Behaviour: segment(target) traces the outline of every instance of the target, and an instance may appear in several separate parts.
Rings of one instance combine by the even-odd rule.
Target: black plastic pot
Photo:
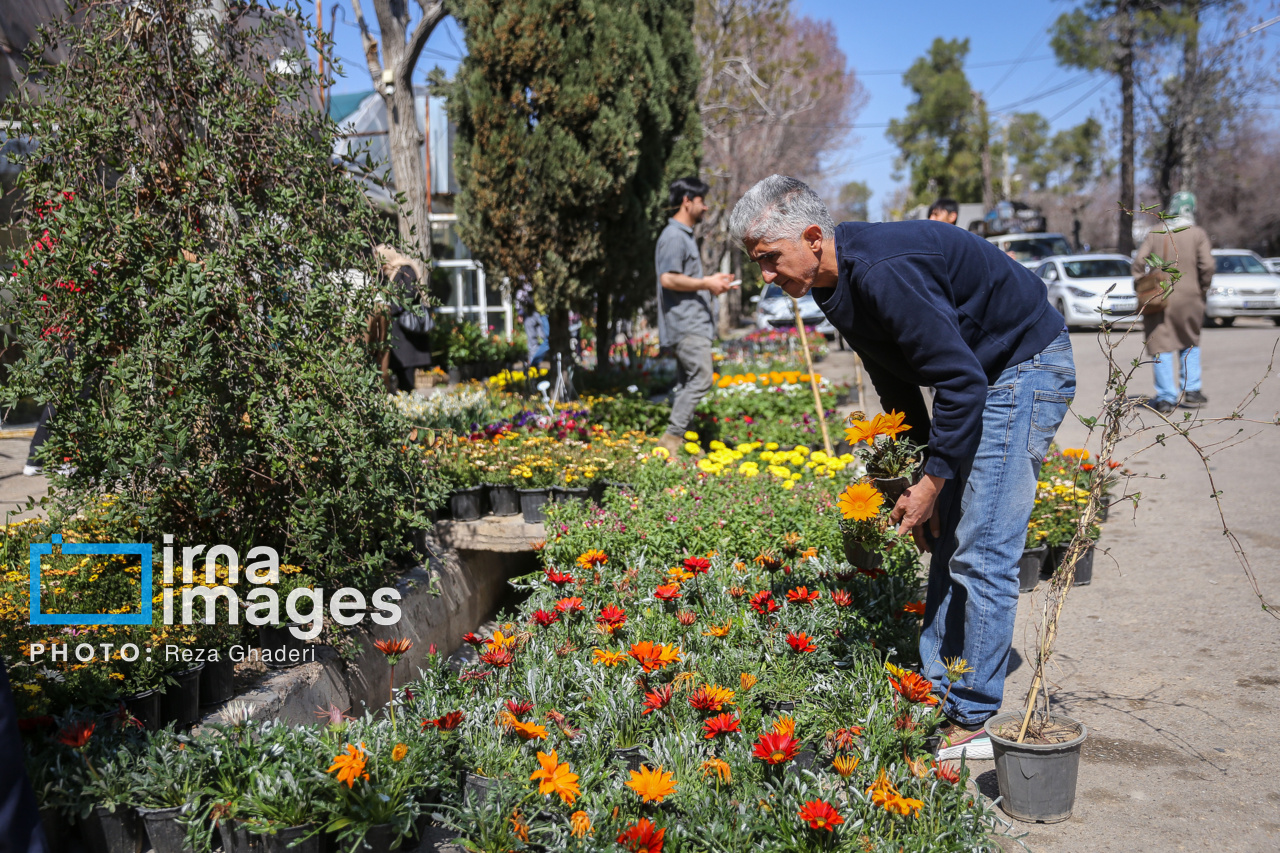
[[[274,835],[266,835],[260,836],[262,853],[321,853],[323,836],[312,825],[307,824],[278,830]],[[306,839],[295,844],[300,839]]]
[[[644,764],[645,758],[639,745],[621,748],[615,748],[612,753],[613,758],[625,762],[625,771],[639,771]]]
[[[763,711],[767,713],[793,713],[800,700],[778,700],[762,699],[758,702]]]
[[[464,778],[463,793],[463,799],[483,804],[488,798],[491,791],[496,787],[497,783],[494,779],[474,773],[466,773]]]
[[[590,489],[587,487],[553,487],[552,492],[552,500],[555,502],[563,502],[567,500],[591,500]]]
[[[449,499],[453,517],[456,521],[472,521],[477,520],[483,515],[484,507],[484,487],[479,486],[454,491]]]
[[[370,827],[364,838],[362,849],[371,853],[391,853],[392,845],[400,838],[391,824],[379,824]],[[413,845],[402,842],[398,849],[406,850]]]
[[[885,497],[886,504],[892,507],[911,485],[910,479],[902,476],[889,478],[873,478],[872,483]]]
[[[996,733],[1005,723],[1021,724],[1021,713],[1006,713],[990,718],[984,726],[992,742],[1001,807],[1010,816],[1023,822],[1056,823],[1071,817],[1075,797],[1081,748],[1087,736],[1087,730],[1084,725],[1070,718],[1054,716],[1053,721],[1069,723],[1079,729],[1078,736],[1067,742],[1059,744],[1040,744],[1020,743],[1000,737]]]
[[[72,845],[72,825],[58,813],[57,808],[52,806],[44,806],[39,809],[40,821],[44,830],[46,841],[46,849],[48,853],[69,853]]]
[[[493,515],[503,517],[516,515],[520,513],[519,496],[515,487],[510,485],[502,485],[490,484],[488,488],[488,499],[490,510]]]
[[[183,807],[170,807],[172,808],[154,809],[138,808],[154,853],[191,853],[190,848],[185,845],[186,827],[178,821]]]
[[[1092,544],[1077,561],[1073,586],[1079,586],[1090,585],[1092,578],[1094,555],[1094,548]],[[1050,557],[1044,573],[1051,576],[1061,564],[1065,556],[1068,546],[1055,546],[1050,549]]]
[[[122,698],[130,715],[140,721],[147,731],[156,731],[160,723],[161,717],[161,699],[160,692],[155,689],[148,689]]]
[[[545,519],[544,508],[549,501],[549,490],[545,489],[516,489],[519,499],[520,509],[526,523],[543,523]]]
[[[1048,556],[1049,548],[1045,544],[1029,549],[1025,549],[1022,556],[1019,560],[1019,591],[1024,593],[1033,591],[1038,583],[1042,568]]]
[[[160,717],[162,726],[172,723],[178,728],[186,728],[199,721],[200,689],[201,673],[205,665],[202,663],[190,669],[172,675],[177,683],[168,685],[160,700]]]
[[[869,570],[879,568],[883,562],[884,557],[882,553],[867,549],[862,542],[845,533],[843,539],[844,550],[846,559],[853,568]]]
[[[141,853],[143,846],[143,832],[141,822],[136,812],[127,806],[117,805],[113,811],[106,806],[95,806],[81,824],[82,832],[86,848],[94,853]]]
[[[243,822],[231,820],[217,822],[218,830],[222,843],[223,853],[261,853],[264,849],[264,837],[250,833]]]
[[[277,653],[281,651],[304,650],[306,645],[304,640],[298,638],[290,631],[290,627],[302,627],[302,623],[292,623],[280,626],[259,626],[259,645],[265,651],[271,651],[273,659],[269,662],[264,660],[264,665],[271,669],[286,669],[299,665],[302,661],[289,661],[289,655],[279,660]]]
[[[200,706],[209,706],[223,703],[234,696],[234,662],[220,650],[219,661],[206,662],[200,674],[199,689]]]

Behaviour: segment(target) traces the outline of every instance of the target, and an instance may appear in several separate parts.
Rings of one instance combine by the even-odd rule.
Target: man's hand
[[[703,278],[704,289],[708,290],[711,294],[717,296],[727,291],[734,278],[731,273],[715,273]]]
[[[928,521],[931,535],[936,539],[941,533],[940,517],[936,506],[937,498],[946,480],[932,475],[925,475],[920,482],[910,487],[897,501],[890,516],[892,522],[898,525],[897,532],[902,535],[910,530],[917,546],[921,551],[930,551],[931,547],[923,536],[924,523]]]

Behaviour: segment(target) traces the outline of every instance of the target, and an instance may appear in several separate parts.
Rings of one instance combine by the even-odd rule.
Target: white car
[[[1033,233],[1029,234],[1008,234],[986,237],[987,240],[1028,268],[1037,269],[1043,261],[1053,256],[1072,254],[1073,250],[1063,234],[1057,233]]]
[[[755,323],[758,329],[768,329],[795,326],[795,314],[791,298],[777,284],[769,284],[761,295],[753,296],[750,300],[756,303]],[[798,301],[802,318],[806,326],[817,326],[826,321],[825,316],[814,300],[811,294],[807,293]]]
[[[1263,259],[1265,265],[1269,271],[1276,274],[1280,274],[1280,257],[1269,258]]]
[[[1268,271],[1261,258],[1251,251],[1236,249],[1218,249],[1212,251],[1215,261],[1215,272],[1206,300],[1206,321],[1231,327],[1239,316],[1270,317],[1276,325],[1280,325],[1280,277]]]
[[[1064,317],[1069,329],[1093,328],[1118,323],[1131,323],[1139,320],[1130,258],[1117,254],[1096,254],[1092,255],[1068,255],[1051,258],[1034,271],[1046,284],[1049,301]]]

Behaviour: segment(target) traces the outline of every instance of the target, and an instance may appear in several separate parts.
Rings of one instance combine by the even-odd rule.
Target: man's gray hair
[[[758,182],[736,203],[729,220],[729,228],[732,239],[740,244],[746,240],[770,242],[781,240],[798,241],[809,225],[818,225],[822,230],[823,240],[834,236],[835,222],[826,205],[808,185],[794,178],[775,174]]]

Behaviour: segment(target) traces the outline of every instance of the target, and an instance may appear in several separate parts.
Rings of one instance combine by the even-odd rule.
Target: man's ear
[[[801,236],[804,242],[815,252],[820,251],[823,241],[822,228],[816,224],[812,224],[803,231]]]

